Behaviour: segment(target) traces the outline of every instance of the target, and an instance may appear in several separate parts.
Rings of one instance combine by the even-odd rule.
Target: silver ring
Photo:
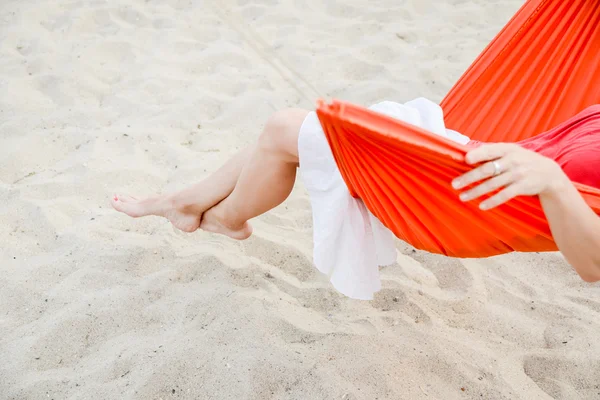
[[[494,171],[493,176],[497,176],[498,175],[502,172],[500,163],[497,161],[493,161],[492,163],[494,167]]]

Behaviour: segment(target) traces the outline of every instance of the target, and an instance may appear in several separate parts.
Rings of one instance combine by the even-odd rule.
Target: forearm
[[[568,261],[582,278],[588,282],[600,280],[600,219],[585,202],[573,184],[565,177],[561,178],[561,182],[552,190],[547,193],[540,195],[540,200],[550,226],[553,237],[559,249]]]

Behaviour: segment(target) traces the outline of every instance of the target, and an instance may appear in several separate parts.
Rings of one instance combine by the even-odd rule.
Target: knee
[[[274,151],[283,152],[297,157],[297,145],[299,133],[302,123],[308,114],[307,110],[291,108],[279,111],[273,114],[267,121],[259,140],[259,143],[262,148]]]

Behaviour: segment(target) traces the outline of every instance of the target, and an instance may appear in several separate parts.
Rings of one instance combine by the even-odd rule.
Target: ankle
[[[189,205],[186,201],[186,197],[182,195],[182,192],[177,192],[170,194],[166,195],[164,201],[166,206],[171,208],[174,209],[180,210],[189,207]]]
[[[198,184],[187,188],[167,196],[169,204],[174,208],[184,212],[201,214],[218,203],[219,200],[214,200],[206,196],[210,194],[201,190]]]
[[[196,212],[201,213],[205,210],[198,204],[192,200],[195,200],[184,190],[165,196],[165,204],[166,206],[183,212],[192,213]]]
[[[240,219],[239,213],[234,209],[229,206],[228,202],[224,202],[213,208],[214,216],[219,223],[224,226],[231,229],[236,229],[243,225],[246,221]]]

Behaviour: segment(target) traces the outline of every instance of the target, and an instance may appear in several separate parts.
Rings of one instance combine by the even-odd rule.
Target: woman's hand
[[[496,207],[518,196],[531,196],[557,192],[569,181],[559,165],[552,160],[537,153],[523,148],[518,145],[501,143],[484,145],[468,152],[466,156],[466,162],[471,165],[483,164],[455,179],[452,184],[455,189],[462,189],[480,181],[477,186],[461,193],[459,198],[463,201],[470,201],[500,189],[498,193],[481,203],[479,208],[486,210]]]
[[[491,193],[497,192],[479,205],[484,210],[493,208],[521,195],[530,196],[538,195],[552,234],[558,248],[581,277],[588,282],[600,281],[600,219],[588,205],[557,163],[550,159],[539,154],[522,148],[515,144],[489,144],[469,151],[466,156],[466,163],[478,166],[451,182],[456,189],[462,189],[477,184],[468,190],[462,192],[460,196],[463,201],[469,201]]]

